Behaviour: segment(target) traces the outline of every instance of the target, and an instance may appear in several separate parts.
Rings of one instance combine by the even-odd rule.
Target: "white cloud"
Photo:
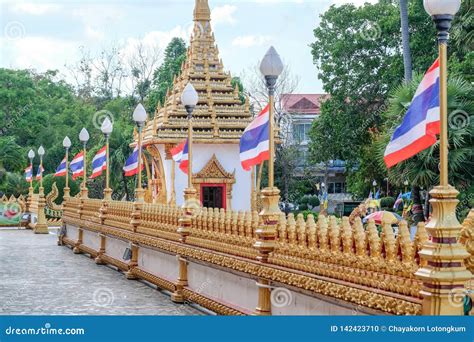
[[[23,2],[17,2],[10,8],[15,12],[20,12],[33,15],[41,15],[49,13],[58,12],[61,8],[62,7],[56,4],[37,3]]]
[[[237,10],[237,6],[233,5],[223,5],[225,6],[221,6],[213,8],[211,12],[211,19],[214,26],[215,26],[222,23],[227,24],[235,24],[236,20],[234,16],[235,11]]]
[[[247,48],[255,46],[260,46],[268,43],[273,40],[271,36],[257,35],[258,36],[253,35],[248,35],[246,36],[239,36],[233,39],[232,44],[234,46],[243,48]]]
[[[85,33],[87,37],[93,40],[103,40],[105,36],[105,33],[102,31],[91,26],[86,26],[85,29]]]
[[[3,38],[0,39],[0,46],[4,55],[10,63],[7,67],[18,68],[33,68],[39,71],[44,71],[48,69],[63,69],[64,63],[77,59],[78,43],[68,40],[64,40],[52,38],[28,36],[20,39],[10,40]]]
[[[188,28],[179,25],[168,31],[151,31],[147,33],[141,38],[128,38],[123,42],[122,54],[126,57],[134,56],[133,55],[137,48],[140,44],[146,49],[150,50],[154,50],[159,49],[163,51],[170,42],[172,38],[176,37],[183,38],[186,42],[189,38],[190,33]]]

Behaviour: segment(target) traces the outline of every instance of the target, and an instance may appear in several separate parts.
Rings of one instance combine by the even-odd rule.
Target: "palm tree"
[[[402,42],[403,50],[404,70],[404,74],[405,82],[410,82],[412,79],[412,65],[410,45],[409,38],[409,33],[408,10],[408,0],[400,0],[400,10],[401,24]]]

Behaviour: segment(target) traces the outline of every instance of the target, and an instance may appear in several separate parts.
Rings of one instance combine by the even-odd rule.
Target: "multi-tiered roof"
[[[243,131],[251,119],[248,98],[243,105],[240,100],[238,86],[234,87],[231,84],[231,75],[223,70],[223,66],[210,24],[210,10],[207,0],[196,0],[194,12],[194,27],[185,61],[183,62],[179,76],[175,77],[172,88],[168,90],[164,104],[156,108],[154,119],[149,120],[145,129],[144,143],[178,143],[187,137],[187,114],[180,100],[181,94],[187,83],[191,82],[199,94],[199,101],[193,113],[194,143],[238,143]]]

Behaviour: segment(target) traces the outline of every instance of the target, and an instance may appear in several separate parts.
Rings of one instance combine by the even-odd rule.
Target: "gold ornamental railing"
[[[413,241],[406,223],[402,221],[396,234],[390,224],[384,224],[379,231],[372,220],[365,228],[358,216],[351,225],[348,218],[337,219],[320,215],[317,221],[311,214],[304,219],[303,215],[282,214],[278,225],[277,246],[265,267],[251,270],[255,273],[274,268],[275,280],[308,291],[340,299],[369,308],[395,314],[421,314],[420,281],[413,275],[420,265],[419,251],[428,238],[423,222],[419,224]],[[101,200],[70,198],[64,205],[64,223],[126,239],[132,242],[157,246],[164,240],[179,244],[180,236],[176,231],[183,213],[181,208],[165,205],[113,201],[105,203]],[[248,268],[256,259],[259,253],[253,246],[256,239],[255,230],[259,224],[258,212],[244,212],[226,211],[222,209],[201,208],[195,211],[192,221],[191,232],[186,241],[187,248],[194,247],[222,255],[249,261]]]

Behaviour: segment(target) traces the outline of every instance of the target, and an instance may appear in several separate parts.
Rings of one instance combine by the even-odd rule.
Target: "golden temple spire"
[[[196,0],[195,2],[194,15],[194,21],[209,21],[211,20],[210,15],[211,14],[208,2],[207,0]]]

